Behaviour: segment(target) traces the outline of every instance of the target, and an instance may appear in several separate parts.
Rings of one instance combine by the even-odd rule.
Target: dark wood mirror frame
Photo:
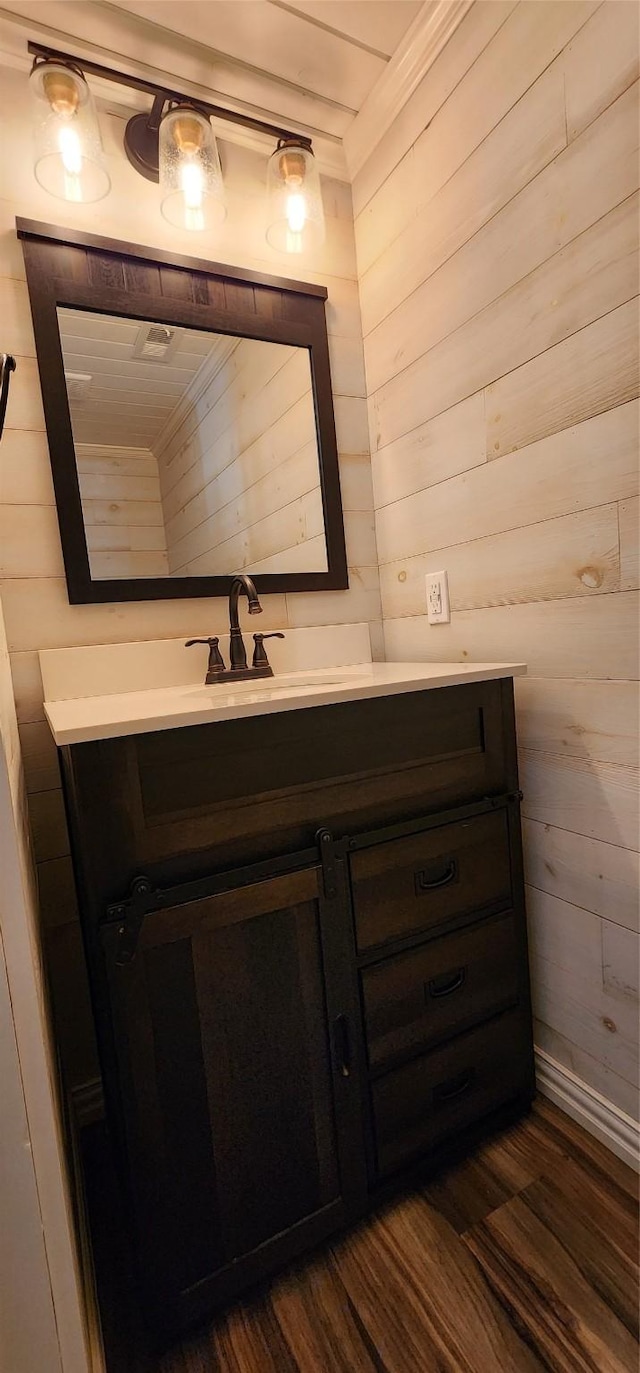
[[[72,604],[219,596],[228,595],[232,577],[228,576],[92,579],[83,516],[57,313],[59,305],[302,347],[309,350],[314,399],[328,571],[257,574],[254,581],[260,594],[347,589],[348,579],[325,313],[326,288],[266,275],[19,218],[15,222],[23,247],[69,600]]]

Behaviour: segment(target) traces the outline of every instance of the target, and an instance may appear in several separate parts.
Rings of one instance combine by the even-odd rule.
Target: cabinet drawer
[[[361,951],[401,937],[436,927],[454,916],[491,906],[509,905],[511,892],[507,810],[498,810],[373,846],[352,855],[351,872],[357,942]]]
[[[441,937],[418,949],[390,959],[361,973],[369,1062],[372,1069],[378,1069],[409,1052],[422,1049],[516,1003],[518,990],[517,942],[514,916],[510,914]]]
[[[374,1123],[379,1175],[383,1176],[432,1148],[447,1136],[483,1117],[496,1107],[529,1090],[531,1081],[530,1056],[524,1017],[515,1009],[392,1072],[374,1083],[372,1091]]]

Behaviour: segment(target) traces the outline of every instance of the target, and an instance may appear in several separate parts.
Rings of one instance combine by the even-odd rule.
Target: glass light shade
[[[281,141],[269,160],[267,174],[267,242],[280,252],[299,253],[321,246],[325,236],[325,224],[319,176],[313,153],[310,149],[293,141]]]
[[[177,106],[164,115],[159,128],[159,175],[161,191],[161,211],[164,218],[174,226],[191,231],[201,231],[219,226],[227,216],[221,167],[216,142],[209,119],[199,111],[189,106]]]
[[[88,86],[80,72],[63,64],[49,61],[37,64],[31,72],[30,81],[35,141],[34,173],[39,184],[51,194],[67,201],[86,203],[98,201],[108,193],[111,183],[107,168],[93,99]]]

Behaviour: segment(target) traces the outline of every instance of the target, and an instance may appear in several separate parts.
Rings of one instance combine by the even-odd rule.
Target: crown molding
[[[473,0],[426,0],[422,8],[344,136],[343,143],[348,168],[352,180],[362,168],[390,126],[400,113],[471,7]]]

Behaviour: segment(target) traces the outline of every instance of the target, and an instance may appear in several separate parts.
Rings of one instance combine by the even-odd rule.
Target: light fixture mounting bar
[[[156,84],[139,77],[120,72],[87,59],[59,51],[35,42],[28,42],[28,51],[32,56],[73,65],[84,73],[100,77],[105,80],[143,92],[155,98],[163,95],[167,102],[191,103],[211,116],[277,139],[292,140],[311,149],[312,141],[309,137],[255,118],[203,100],[199,97],[192,97],[164,86]]]

